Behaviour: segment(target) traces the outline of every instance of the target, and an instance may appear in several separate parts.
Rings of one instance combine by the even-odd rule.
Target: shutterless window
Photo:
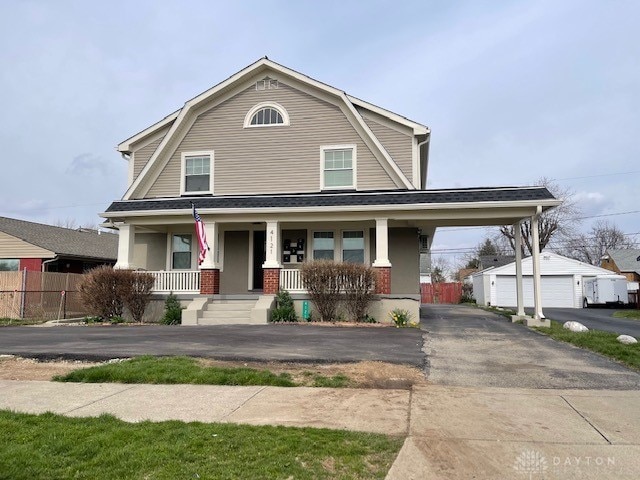
[[[0,259],[0,271],[18,271],[19,269],[19,260],[17,259]]]
[[[189,156],[185,157],[185,192],[205,192],[210,190],[210,156],[206,155],[202,156]]]
[[[353,153],[352,149],[337,149],[335,150],[324,150],[324,186],[327,188],[353,187]]]
[[[364,263],[365,246],[364,239],[364,231],[344,231],[342,234],[342,258],[344,262]]]
[[[324,259],[333,260],[334,258],[334,232],[314,232],[313,237],[313,259],[316,260]]]
[[[192,247],[192,235],[188,234],[177,234],[173,235],[172,246],[172,269],[191,269]]]
[[[273,108],[266,107],[257,111],[253,116],[250,121],[250,125],[271,125],[284,124],[283,118],[280,112]]]

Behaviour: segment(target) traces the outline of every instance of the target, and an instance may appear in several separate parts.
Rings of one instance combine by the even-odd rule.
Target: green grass
[[[55,381],[97,383],[107,382],[118,383],[171,384],[245,385],[264,385],[269,386],[292,387],[296,385],[288,374],[284,373],[277,375],[267,370],[260,370],[249,368],[232,368],[210,367],[200,366],[196,359],[185,357],[170,357],[158,358],[150,356],[142,356],[136,358],[120,362],[79,369],[62,376],[53,377]]]
[[[252,368],[236,368],[208,366],[201,366],[197,359],[186,357],[162,357],[142,356],[133,359],[75,370],[65,375],[53,377],[53,380],[65,382],[102,383],[184,384],[231,385],[252,385],[290,387],[304,385],[335,388],[348,387],[351,383],[349,377],[342,375],[337,375],[329,377],[308,372],[302,384],[296,383],[288,373],[275,374],[267,370],[260,370]]]
[[[618,311],[614,312],[612,316],[616,318],[617,318],[640,319],[640,310],[620,310],[622,311]]]
[[[581,333],[572,332],[563,328],[561,323],[555,321],[551,321],[551,327],[535,327],[536,330],[546,334],[557,340],[563,341],[601,354],[616,360],[635,369],[640,369],[640,343],[632,345],[626,345],[619,343],[616,339],[619,334],[595,330],[591,330]]]
[[[20,319],[4,318],[0,318],[0,326],[16,326],[33,325],[45,323],[48,320],[42,319]]]
[[[127,423],[106,415],[96,418],[68,418],[52,414],[34,415],[0,411],[0,479],[157,479],[380,479],[384,478],[401,446],[403,439],[381,435],[321,429],[220,424],[186,423],[176,421]]]

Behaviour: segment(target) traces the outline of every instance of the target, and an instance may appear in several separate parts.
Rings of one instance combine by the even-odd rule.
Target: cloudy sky
[[[640,2],[573,0],[528,2],[342,1],[110,1],[1,1],[0,6],[0,104],[1,179],[0,215],[45,222],[73,219],[79,224],[96,224],[98,213],[125,192],[126,163],[114,149],[116,144],[179,108],[187,100],[264,56],[432,128],[429,188],[531,184],[543,175],[555,179],[560,186],[573,190],[583,209],[585,231],[597,217],[613,221],[626,233],[640,232],[640,135]],[[452,249],[473,247],[484,235],[484,229],[454,230],[438,232],[434,247],[455,259]]]

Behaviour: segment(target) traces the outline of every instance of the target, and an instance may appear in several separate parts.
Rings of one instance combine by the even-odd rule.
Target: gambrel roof
[[[163,130],[168,131],[152,156],[124,195],[123,200],[129,200],[149,186],[169,160],[170,155],[187,132],[190,124],[198,114],[198,109],[214,100],[231,94],[245,82],[265,72],[274,72],[306,86],[322,95],[340,108],[359,133],[372,152],[398,188],[412,190],[416,188],[405,175],[366,123],[358,109],[364,108],[404,126],[411,130],[414,134],[427,136],[430,132],[429,128],[399,115],[349,95],[342,91],[270,60],[264,57],[206,91],[186,102],[183,107],[150,127],[124,141],[118,145],[118,150],[123,153],[131,153],[133,144]]]

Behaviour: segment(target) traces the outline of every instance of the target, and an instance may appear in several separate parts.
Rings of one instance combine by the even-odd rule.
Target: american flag
[[[192,202],[192,207],[193,215],[195,222],[195,228],[199,246],[198,264],[201,265],[205,258],[207,253],[210,249],[207,242],[204,223],[195,208],[195,206]]]

